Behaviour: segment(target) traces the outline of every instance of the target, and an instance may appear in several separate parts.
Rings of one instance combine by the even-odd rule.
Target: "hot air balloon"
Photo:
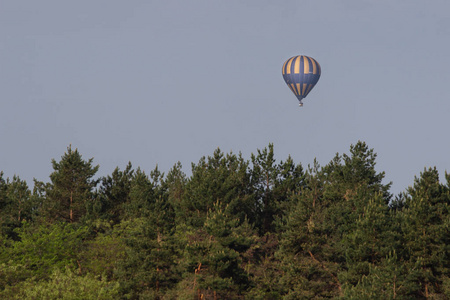
[[[319,80],[321,74],[321,70],[320,66],[316,60],[310,57],[302,55],[298,55],[290,58],[283,64],[282,70],[282,74],[284,79],[286,83],[292,91],[296,96],[299,101],[299,106],[303,106],[302,99],[306,97]]]

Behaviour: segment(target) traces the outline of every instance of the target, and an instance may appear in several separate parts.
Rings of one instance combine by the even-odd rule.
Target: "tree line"
[[[110,175],[96,178],[99,167],[70,146],[59,161],[53,160],[49,183],[35,180],[32,191],[18,175],[7,179],[0,171],[0,298],[5,299],[320,299],[324,298],[349,299],[450,299],[450,174],[445,174],[446,183],[440,183],[437,167],[425,169],[404,192],[394,197],[390,192],[391,183],[384,183],[385,172],[376,172],[376,153],[363,142],[359,141],[350,147],[348,154],[338,154],[327,164],[321,167],[316,160],[305,168],[288,157],[280,162],[275,159],[273,143],[244,159],[241,154],[225,153],[219,149],[192,164],[190,177],[183,172],[181,164],[177,162],[165,175],[157,168],[148,173],[129,164],[124,169],[116,168]]]

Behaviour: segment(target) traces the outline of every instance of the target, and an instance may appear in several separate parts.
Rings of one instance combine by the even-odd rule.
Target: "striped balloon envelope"
[[[316,60],[310,57],[302,55],[298,55],[290,58],[283,64],[282,70],[282,74],[284,79],[286,83],[292,91],[296,96],[299,101],[299,105],[303,106],[302,99],[306,97],[316,84],[319,79],[321,74],[321,70],[320,66]]]

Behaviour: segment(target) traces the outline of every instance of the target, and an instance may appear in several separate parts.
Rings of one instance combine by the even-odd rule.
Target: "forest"
[[[376,172],[376,153],[362,140],[350,146],[348,153],[338,154],[324,166],[315,161],[307,167],[295,162],[290,156],[281,160],[275,159],[274,144],[256,150],[248,159],[239,153],[224,153],[219,149],[193,163],[188,177],[178,161],[166,174],[157,168],[147,172],[129,163],[103,177],[96,176],[99,169],[93,158],[85,159],[77,149],[70,146],[60,159],[51,161],[53,170],[48,182],[34,181],[32,188],[16,174],[11,179],[0,172],[0,299],[325,299],[450,299],[450,174],[445,174],[445,183],[440,182],[437,167],[425,167],[402,193],[393,196],[390,191],[391,183],[384,183],[385,172]]]

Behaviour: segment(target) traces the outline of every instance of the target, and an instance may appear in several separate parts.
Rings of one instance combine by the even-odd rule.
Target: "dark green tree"
[[[101,182],[98,194],[97,201],[93,202],[89,208],[89,212],[92,216],[93,219],[101,218],[102,219],[111,221],[115,224],[119,223],[124,216],[124,204],[130,201],[129,200],[134,171],[130,162],[122,172],[118,167],[111,173],[113,174],[101,178]]]
[[[337,154],[329,164],[319,169],[317,162],[308,171],[306,177],[306,187],[291,200],[297,205],[286,217],[285,226],[278,255],[283,259],[286,272],[282,279],[283,285],[287,291],[287,296],[293,298],[299,297],[312,298],[318,295],[322,297],[335,297],[341,295],[343,291],[342,286],[346,278],[340,278],[341,273],[347,271],[347,241],[344,237],[355,230],[357,221],[364,212],[368,204],[376,195],[380,195],[380,201],[384,202],[387,210],[390,196],[388,192],[390,184],[383,184],[384,173],[377,173],[375,169],[375,162],[376,154],[361,141],[350,147],[350,155],[345,154],[341,156]]]
[[[291,200],[296,204],[285,217],[282,224],[282,230],[280,238],[280,249],[276,252],[276,256],[280,261],[280,269],[284,271],[280,279],[280,291],[286,299],[307,299],[336,297],[340,294],[341,286],[338,276],[340,265],[334,258],[336,253],[331,239],[335,230],[330,223],[330,217],[328,208],[329,204],[323,197],[324,186],[326,182],[321,171],[319,164],[315,161],[313,166],[306,171],[306,186],[299,194],[293,195]]]
[[[125,257],[119,264],[115,275],[121,283],[122,292],[132,299],[145,298],[158,299],[179,280],[179,275],[176,269],[176,241],[173,237],[175,226],[175,217],[173,208],[168,201],[164,186],[162,186],[162,175],[156,167],[149,176],[139,169],[135,173],[132,180],[128,202],[124,204],[124,212],[125,218],[119,226],[125,228],[124,240],[125,244]]]
[[[404,288],[404,268],[397,254],[401,247],[402,237],[396,211],[392,209],[387,205],[384,197],[379,193],[372,198],[367,204],[363,212],[356,221],[355,229],[345,233],[342,240],[343,248],[345,252],[346,264],[344,269],[340,272],[339,277],[345,288],[344,294],[349,295],[350,290],[352,295],[365,295],[370,298],[375,299],[395,299],[401,292]]]
[[[98,219],[89,223],[89,236],[83,242],[83,246],[79,254],[80,260],[80,264],[82,267],[82,274],[91,274],[95,276],[100,276],[112,281],[116,280],[115,273],[119,262],[125,258],[125,252],[126,246],[124,238],[127,234],[124,229],[126,227],[121,223],[114,225],[115,222]]]
[[[183,254],[182,265],[184,269],[183,280],[180,284],[184,291],[187,285],[192,294],[199,298],[224,299],[235,299],[243,296],[249,287],[250,282],[248,273],[243,266],[249,260],[245,253],[256,243],[256,235],[247,220],[241,221],[226,205],[222,210],[221,205],[218,201],[210,210],[202,228],[183,231],[176,234],[184,241],[185,247]]]
[[[177,208],[176,206],[177,214],[181,219],[178,221],[199,228],[205,223],[207,213],[214,207],[224,208],[225,206],[242,220],[253,217],[255,209],[253,200],[250,194],[249,186],[248,162],[243,159],[241,155],[237,156],[231,153],[226,155],[218,149],[217,149],[212,156],[201,158],[198,164],[192,164],[192,174],[185,186],[181,202]]]
[[[185,173],[182,170],[182,166],[180,162],[177,162],[169,171],[166,176],[163,183],[167,191],[167,196],[169,202],[175,210],[176,216],[182,216],[188,214],[184,207],[183,202],[186,185],[188,180]]]
[[[11,181],[8,177],[5,181],[2,172],[0,172],[0,219],[1,233],[10,238],[17,239],[17,236],[13,229],[20,227],[22,221],[31,219],[33,211],[33,203],[30,191],[25,181],[21,180],[18,176],[14,175]]]
[[[43,214],[50,220],[73,222],[77,222],[86,215],[87,209],[94,200],[94,189],[99,181],[93,178],[100,166],[93,166],[93,157],[85,162],[77,149],[74,150],[69,146],[66,153],[62,156],[60,161],[52,160],[53,172],[50,176],[51,182],[45,185],[45,200],[43,204]]]
[[[356,285],[346,285],[343,294],[345,299],[416,299],[409,297],[405,297],[404,292],[408,288],[405,280],[407,272],[407,266],[402,261],[395,251],[390,253],[376,264],[370,264],[368,273],[361,276]]]
[[[404,250],[403,255],[409,271],[406,278],[409,288],[404,294],[408,297],[429,298],[441,297],[450,291],[445,288],[450,272],[450,194],[449,186],[439,183],[439,175],[436,168],[430,168],[425,170],[416,178],[413,186],[408,188],[404,208],[401,212],[401,225],[404,238],[403,242]]]
[[[6,181],[3,177],[3,171],[0,171],[0,208],[1,209],[2,209],[9,204],[7,203],[6,199],[6,195],[7,187]]]
[[[274,151],[273,144],[268,144],[270,145],[262,150],[257,149],[257,155],[252,154],[251,158],[252,162],[251,177],[252,192],[255,198],[256,214],[258,218],[255,223],[260,230],[261,234],[275,231],[274,221],[277,217],[281,217],[285,211],[289,210],[288,199],[292,193],[299,192],[304,185],[304,175],[302,166],[295,164],[290,156],[285,162],[281,161],[278,165],[274,156]]]

